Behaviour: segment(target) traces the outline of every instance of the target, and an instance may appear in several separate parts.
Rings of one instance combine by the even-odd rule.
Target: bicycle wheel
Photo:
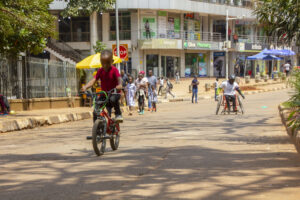
[[[119,131],[118,130],[119,126],[118,124],[113,128],[115,129],[114,132],[112,135],[112,139],[111,137],[110,142],[111,147],[114,151],[118,149],[119,145],[120,137],[120,131]],[[117,134],[114,134],[116,132],[118,131],[119,132]]]
[[[216,110],[216,115],[218,115],[221,105],[223,99],[223,95],[222,94],[219,98]]]
[[[239,105],[241,110],[241,113],[244,114],[245,113],[244,108],[242,102],[240,98],[240,96],[238,96]]]
[[[96,155],[100,156],[104,154],[106,146],[106,141],[104,138],[106,134],[106,121],[101,120],[97,119],[94,124],[92,131],[92,142],[94,151],[96,154]]]

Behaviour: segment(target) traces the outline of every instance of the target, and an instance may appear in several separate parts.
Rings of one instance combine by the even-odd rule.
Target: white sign
[[[67,2],[64,0],[54,0],[49,6],[50,8],[48,9],[53,10],[62,10],[66,8],[68,3],[69,2]]]

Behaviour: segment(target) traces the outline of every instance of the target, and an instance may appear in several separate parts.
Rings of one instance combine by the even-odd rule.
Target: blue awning
[[[268,49],[264,49],[264,50],[257,54],[252,56],[248,56],[247,59],[248,60],[282,60],[282,58],[277,57],[273,55],[268,55],[269,51]]]

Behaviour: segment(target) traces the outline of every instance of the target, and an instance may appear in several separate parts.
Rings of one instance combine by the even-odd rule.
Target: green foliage
[[[66,9],[65,10],[62,14],[64,17],[73,16],[85,15],[89,15],[93,12],[99,12],[97,13],[103,12],[109,9],[113,8],[113,6],[115,2],[115,0],[65,0],[66,2],[68,1],[69,2]]]
[[[104,44],[99,40],[95,43],[97,44],[93,46],[94,51],[97,53],[102,53],[100,52],[106,49],[106,45]]]
[[[278,37],[279,41],[289,44],[295,39],[299,45],[300,41],[300,1],[298,0],[256,0],[257,4],[254,12],[257,16],[259,22],[263,25],[267,35],[272,36]]]
[[[293,108],[289,118],[289,126],[290,126],[294,129],[298,129],[300,126],[300,71],[299,69],[294,71],[290,79],[289,78],[290,83],[293,87],[294,88],[294,92],[292,96],[288,102],[289,107]]]
[[[46,38],[53,36],[55,32],[55,28],[54,23],[55,19],[48,11],[49,5],[53,0],[20,0],[16,1],[8,0],[0,0],[0,54],[4,54],[16,56],[20,52],[40,53],[44,49],[46,45]]]

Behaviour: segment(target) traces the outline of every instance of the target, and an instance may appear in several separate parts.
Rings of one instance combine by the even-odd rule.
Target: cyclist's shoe
[[[122,115],[117,115],[115,119],[116,122],[121,123],[123,122],[123,118]]]

